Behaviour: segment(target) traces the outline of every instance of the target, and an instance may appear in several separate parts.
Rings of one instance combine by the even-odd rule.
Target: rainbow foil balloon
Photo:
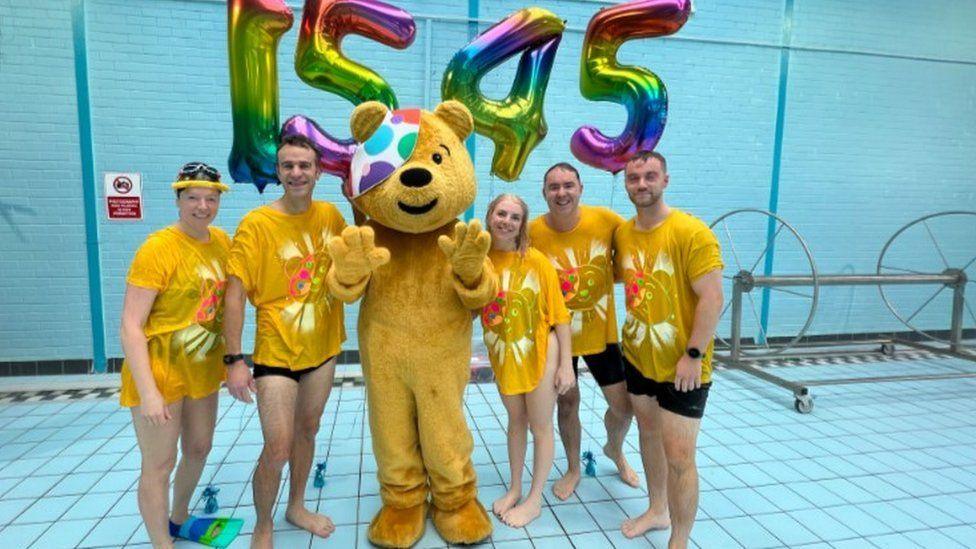
[[[357,34],[398,49],[404,49],[411,45],[415,36],[415,23],[413,17],[403,10],[376,0],[307,0],[304,7],[300,34],[295,57],[295,70],[299,77],[311,86],[339,95],[356,104],[371,100],[381,101],[391,109],[397,108],[397,99],[392,89],[386,81],[374,71],[345,57],[340,47],[343,37],[348,34]]]
[[[229,158],[229,171],[235,182],[253,182],[261,192],[268,183],[277,183],[275,168],[277,143],[279,131],[278,75],[276,56],[280,38],[292,25],[294,16],[283,0],[228,0],[228,41],[231,99],[234,134],[232,149]]]
[[[518,178],[530,153],[546,137],[547,130],[543,110],[543,101],[554,58],[566,24],[550,11],[534,7],[520,10],[488,29],[455,54],[445,72],[442,83],[442,99],[456,99],[465,104],[471,112],[475,123],[475,131],[493,141],[495,148],[492,164],[492,172],[503,179],[512,181]],[[479,82],[486,73],[519,52],[523,51],[509,95],[500,101],[487,98],[479,92]]]
[[[356,104],[371,100],[381,101],[392,109],[397,106],[397,99],[392,89],[384,79],[372,70],[345,57],[340,48],[342,38],[348,34],[357,34],[399,49],[407,48],[415,38],[415,24],[411,15],[403,10],[375,0],[308,0],[305,5],[300,35],[295,56],[295,69],[301,79],[314,87],[339,95]],[[321,170],[345,180],[348,176],[349,168],[356,145],[353,139],[337,139],[324,130],[314,121],[299,114],[290,118],[282,128],[282,135],[295,134],[305,135],[318,147],[321,154]]]
[[[628,112],[627,122],[623,133],[616,137],[608,137],[592,126],[583,126],[576,131],[571,140],[571,150],[579,160],[589,165],[616,173],[623,169],[629,157],[640,150],[653,150],[663,133],[667,115],[667,95],[665,85],[658,76],[644,68],[617,64],[616,54],[622,44],[629,39],[666,36],[677,32],[686,22],[690,14],[691,0],[636,0],[619,5],[601,9],[589,22],[582,49],[580,87],[583,97],[595,101],[608,101],[623,104]]]

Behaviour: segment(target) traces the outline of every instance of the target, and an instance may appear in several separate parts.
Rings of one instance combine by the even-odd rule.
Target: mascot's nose
[[[425,186],[431,182],[432,176],[428,170],[423,168],[412,168],[401,173],[400,178],[401,183],[409,187],[421,187]]]

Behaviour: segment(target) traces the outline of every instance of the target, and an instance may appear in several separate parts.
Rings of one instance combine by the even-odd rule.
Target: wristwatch
[[[703,356],[699,348],[694,347],[690,347],[685,350],[687,354],[690,358],[698,360]]]
[[[243,354],[224,354],[222,360],[225,365],[228,366],[232,365],[238,361],[243,360],[244,356]]]

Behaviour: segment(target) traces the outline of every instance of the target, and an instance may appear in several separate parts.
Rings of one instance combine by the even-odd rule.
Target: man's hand
[[[473,285],[480,279],[484,267],[484,263],[491,245],[491,238],[489,233],[483,230],[480,221],[474,219],[468,224],[459,221],[455,226],[454,239],[442,234],[438,239],[438,243],[451,265],[454,273],[467,287]]]
[[[333,237],[327,244],[332,261],[332,267],[337,281],[346,286],[355,285],[390,260],[390,253],[388,249],[375,246],[375,237],[373,229],[367,226],[349,226],[342,230],[341,236]]]
[[[227,378],[225,384],[230,394],[237,400],[247,403],[254,403],[250,393],[256,392],[256,383],[246,363],[242,360],[238,360],[233,364],[227,367]]]
[[[676,368],[675,387],[680,392],[687,392],[701,387],[702,367],[701,359],[696,359],[692,358],[685,353],[677,363]]]

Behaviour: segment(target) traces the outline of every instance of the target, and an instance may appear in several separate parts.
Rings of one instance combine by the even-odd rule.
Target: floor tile
[[[786,513],[773,513],[754,517],[762,526],[776,537],[781,542],[789,547],[818,542],[819,538],[816,535]]]
[[[892,528],[878,519],[854,505],[844,505],[846,506],[832,507],[823,510],[842,523],[862,537],[881,535],[892,533]]]
[[[558,506],[553,509],[557,519],[567,534],[581,533],[595,531],[600,529],[593,519],[587,511],[583,504],[571,504]]]
[[[920,545],[911,539],[901,534],[889,534],[887,535],[867,538],[866,541],[881,549],[916,549],[921,548],[925,549],[930,546]]]
[[[46,497],[37,499],[33,505],[22,512],[17,518],[13,520],[13,523],[48,523],[56,521],[78,500],[80,496],[76,496]]]
[[[0,530],[0,547],[13,548],[22,548],[30,546],[51,524],[42,523],[40,524],[22,524],[8,525]]]
[[[821,539],[827,542],[852,538],[858,536],[855,532],[825,512],[819,509],[808,509],[804,510],[792,511],[788,514]]]
[[[543,508],[539,517],[527,525],[525,529],[530,538],[539,538],[549,536],[565,535],[565,531],[550,508]],[[611,501],[609,504],[614,505]]]
[[[129,539],[136,529],[142,526],[142,521],[140,516],[136,514],[118,517],[111,517],[105,518],[98,522],[95,526],[82,541],[82,545],[87,546],[110,546],[123,545]]]
[[[736,518],[719,519],[715,522],[740,544],[745,547],[758,549],[763,548],[778,547],[783,543],[758,523],[753,517],[734,517]]]
[[[33,548],[42,549],[66,549],[78,547],[81,542],[88,534],[98,521],[97,519],[86,519],[82,520],[63,520],[49,527],[34,543]]]
[[[700,547],[705,548],[738,548],[743,547],[713,520],[696,521],[692,530],[690,538]]]

